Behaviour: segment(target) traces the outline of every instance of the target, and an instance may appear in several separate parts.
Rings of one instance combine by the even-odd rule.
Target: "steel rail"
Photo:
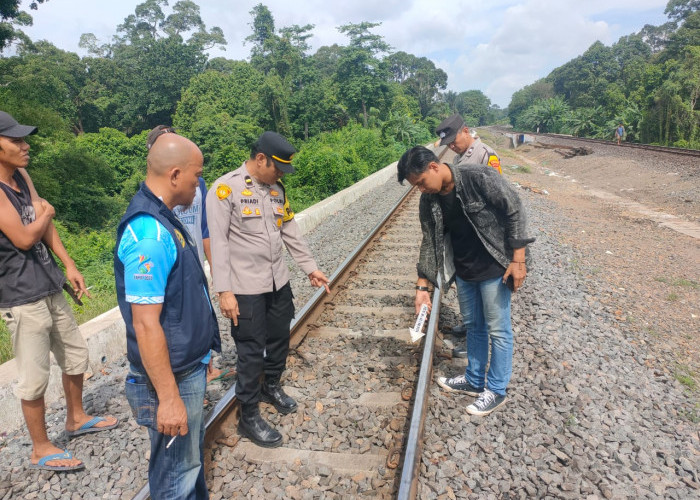
[[[329,278],[330,286],[351,267],[369,243],[373,239],[386,223],[403,204],[414,189],[410,188],[405,193],[384,217],[358,245],[352,252],[339,266]],[[207,433],[226,415],[236,402],[235,382],[217,403],[207,416],[205,424],[205,443],[207,440]],[[298,330],[312,314],[324,297],[325,289],[320,287],[298,312],[293,319],[290,325],[290,337],[294,336]],[[147,482],[131,500],[146,500],[150,498],[150,491]]]
[[[501,127],[494,126],[493,128],[502,132],[515,135],[525,135],[555,138],[581,142],[586,142],[611,146],[618,146],[615,142],[611,140],[607,140],[573,136],[565,134],[525,132],[521,132]],[[629,148],[646,150],[686,156],[700,157],[700,150],[694,149],[681,148],[670,146],[664,146],[627,142],[622,142],[619,146]]]
[[[433,357],[435,338],[440,313],[441,293],[440,288],[435,287],[432,299],[432,308],[429,322],[427,327],[423,352],[410,425],[408,438],[407,438],[398,495],[398,500],[407,500],[416,498],[417,492],[420,462],[422,451],[423,432],[428,400],[429,390],[432,379]],[[442,283],[441,272],[436,279],[438,283]]]
[[[619,146],[628,148],[641,149],[688,156],[696,156],[700,157],[700,150],[681,148],[670,146],[663,146],[638,143],[622,142]],[[554,138],[559,138],[583,142],[589,142],[599,144],[618,146],[612,141],[590,138],[580,137],[576,137],[564,134],[540,133],[542,134],[533,134]]]

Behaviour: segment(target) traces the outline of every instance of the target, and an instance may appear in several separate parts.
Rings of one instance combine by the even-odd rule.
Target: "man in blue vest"
[[[203,412],[207,365],[210,361],[210,348],[220,352],[220,340],[217,321],[209,296],[207,281],[199,259],[195,242],[172,211],[173,206],[192,204],[202,171],[203,157],[198,147],[186,138],[173,134],[166,134],[149,150],[146,180],[132,200],[118,227],[114,266],[119,306],[126,325],[127,337],[127,356],[131,365],[126,380],[126,394],[137,422],[148,428],[151,445],[149,465],[149,484],[151,497],[155,499],[208,499],[203,466],[204,417]]]

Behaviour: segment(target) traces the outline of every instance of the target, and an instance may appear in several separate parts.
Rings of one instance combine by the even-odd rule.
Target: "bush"
[[[390,138],[383,139],[380,129],[369,129],[353,123],[338,131],[322,133],[302,145],[294,158],[295,173],[285,178],[284,182],[294,210],[299,211],[347,187],[398,159],[406,148]]]

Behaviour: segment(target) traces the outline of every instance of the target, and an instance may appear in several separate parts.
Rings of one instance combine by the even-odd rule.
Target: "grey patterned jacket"
[[[471,224],[486,249],[498,263],[507,269],[512,259],[513,249],[524,247],[536,240],[527,236],[526,215],[519,197],[509,184],[507,180],[493,168],[479,165],[459,166],[448,164],[453,174],[457,199],[462,207],[465,217]],[[443,272],[448,286],[454,278],[454,274],[445,273],[445,237],[443,233],[444,223],[438,194],[421,194],[419,206],[419,215],[423,236],[417,270],[419,278],[427,279],[436,286],[441,287],[444,283],[437,283],[438,270]],[[525,250],[528,269],[530,266],[529,252]]]

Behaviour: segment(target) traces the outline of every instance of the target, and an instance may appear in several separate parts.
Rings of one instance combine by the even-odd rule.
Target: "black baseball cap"
[[[11,115],[3,111],[0,111],[0,136],[3,136],[13,138],[20,138],[37,133],[38,132],[38,128],[34,126],[22,125],[17,122]]]
[[[458,133],[465,125],[464,121],[459,114],[454,114],[441,122],[435,131],[441,140],[440,145],[448,145],[454,141]]]
[[[292,158],[297,151],[283,136],[275,132],[267,131],[261,135],[253,146],[253,150],[259,152],[263,153],[272,160],[278,169],[285,173],[293,173],[295,170],[292,164]]]
[[[166,133],[175,133],[175,129],[173,127],[164,125],[158,125],[149,132],[147,136],[146,147],[150,150],[153,145],[160,136]]]

